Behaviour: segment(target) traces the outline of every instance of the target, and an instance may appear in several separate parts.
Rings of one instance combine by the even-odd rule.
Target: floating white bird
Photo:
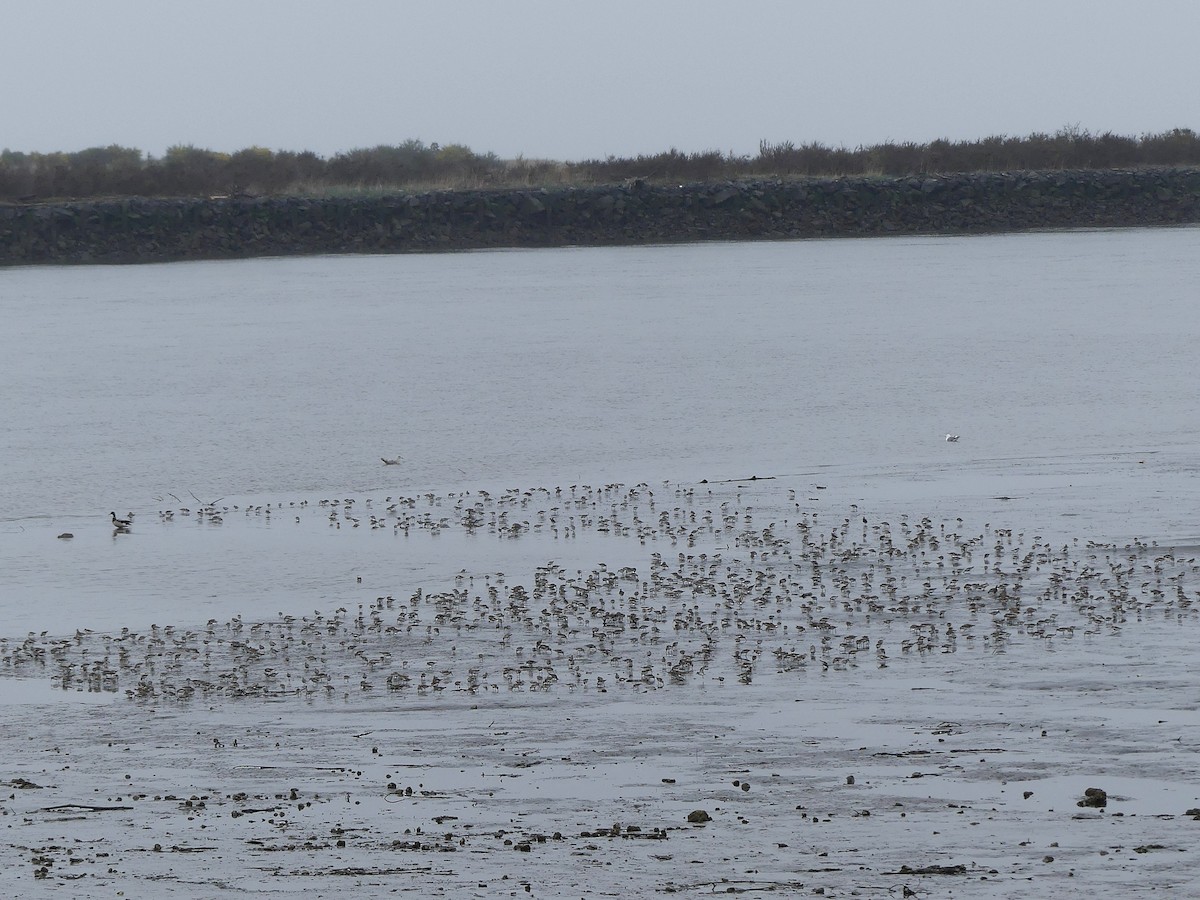
[[[117,530],[126,531],[130,529],[132,525],[132,521],[129,519],[118,519],[115,514],[115,511],[110,511],[110,515],[114,526]]]
[[[398,455],[395,459],[382,458],[381,456],[381,460],[384,465],[400,465],[404,458]]]
[[[945,441],[950,442],[959,442],[959,435],[955,434],[947,433],[945,437]]]

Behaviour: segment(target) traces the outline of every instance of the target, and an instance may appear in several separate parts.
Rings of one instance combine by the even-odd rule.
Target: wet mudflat
[[[1200,576],[1194,543],[1078,535],[1055,501],[952,516],[958,483],[924,488],[931,515],[914,513],[904,491],[873,495],[858,472],[854,494],[834,478],[527,488],[195,504],[139,512],[129,533],[80,528],[74,547],[107,541],[131,554],[237,543],[266,558],[309,547],[310,564],[286,555],[295,576],[290,605],[267,615],[256,598],[225,591],[224,606],[177,606],[147,625],[134,604],[124,627],[44,627],[3,640],[4,866],[25,895],[206,897],[243,895],[618,896],[731,893],[845,896],[1011,897],[1194,890],[1200,883],[1194,839],[1200,721],[1191,664]],[[1119,459],[1101,476],[1108,499],[1145,476],[1145,463]],[[58,553],[53,521],[30,535]],[[1090,787],[1105,791],[1105,805],[1080,805]],[[324,573],[326,545],[345,568]],[[1043,466],[1023,478],[1053,479]]]

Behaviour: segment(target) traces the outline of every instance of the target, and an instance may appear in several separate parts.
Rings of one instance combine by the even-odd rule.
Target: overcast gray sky
[[[118,144],[158,155],[177,143],[230,152],[253,145],[331,155],[342,150],[414,140],[466,144],[479,153],[570,160],[670,150],[756,152],[760,140],[843,145],[1052,132],[1066,126],[1131,135],[1200,125],[1200,0],[892,0],[591,0],[201,0],[0,0],[0,148],[42,152]]]

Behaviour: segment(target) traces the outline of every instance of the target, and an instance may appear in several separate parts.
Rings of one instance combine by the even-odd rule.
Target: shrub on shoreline
[[[189,146],[173,146],[160,159],[116,144],[69,153],[0,152],[0,201],[15,202],[112,197],[306,196],[311,197],[362,196],[434,189],[455,190],[609,185],[636,179],[661,184],[797,177],[895,176],[1008,171],[1040,171],[1200,165],[1200,136],[1187,127],[1138,137],[1091,133],[1071,126],[1052,135],[1037,133],[1024,137],[993,136],[974,141],[890,142],[851,149],[812,142],[805,144],[760,142],[758,155],[746,156],[716,151],[684,152],[674,148],[659,154],[569,162],[519,158],[507,160],[457,144],[442,146],[414,140],[339,153],[327,159],[308,151],[297,152],[251,147],[230,154]]]

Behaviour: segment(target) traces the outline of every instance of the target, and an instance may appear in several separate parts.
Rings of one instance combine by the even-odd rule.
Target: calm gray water
[[[33,268],[0,270],[0,453],[4,474],[0,515],[0,609],[13,627],[69,617],[70,625],[150,616],[155,609],[264,601],[309,607],[378,553],[268,528],[183,533],[156,527],[156,510],[220,498],[227,504],[519,486],[717,480],[759,475],[804,488],[820,483],[831,499],[923,513],[1009,515],[1030,526],[1086,535],[1194,540],[1200,404],[1196,381],[1200,318],[1200,228],[1069,233],[260,260],[123,267]],[[487,561],[442,551],[392,556],[397,573],[440,574]],[[146,527],[114,542],[106,517],[135,510]],[[406,465],[384,468],[379,458],[398,454]],[[63,529],[78,534],[72,543],[52,540]]]

